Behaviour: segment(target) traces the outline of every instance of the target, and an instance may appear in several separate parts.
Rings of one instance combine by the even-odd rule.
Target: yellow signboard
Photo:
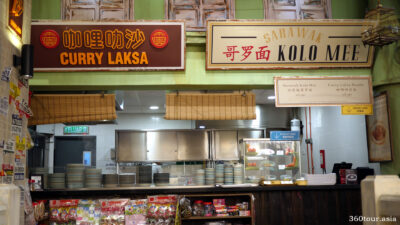
[[[341,109],[342,113],[342,115],[372,115],[373,113],[373,108],[372,104],[366,104],[364,105],[342,105]]]

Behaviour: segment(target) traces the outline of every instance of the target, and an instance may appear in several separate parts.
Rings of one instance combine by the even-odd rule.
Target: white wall
[[[326,156],[326,169],[328,173],[332,171],[333,165],[335,163],[345,162],[353,164],[352,168],[363,167],[369,167],[374,169],[376,174],[380,174],[380,168],[378,163],[368,163],[368,151],[366,131],[365,116],[351,115],[341,115],[341,107],[311,107],[311,124],[313,147],[313,152],[315,173],[322,173],[320,166],[320,154],[319,150],[324,149]],[[304,126],[303,130],[302,151],[302,171],[307,173],[307,157],[305,141],[305,134],[306,130],[305,126],[304,107],[301,110],[301,119]]]
[[[115,164],[111,161],[110,150],[115,148],[115,130],[127,129],[138,130],[165,129],[190,129],[194,128],[193,122],[189,120],[166,120],[163,118],[164,114],[137,114],[119,113],[117,120],[117,124],[107,124],[93,125],[89,126],[89,136],[96,136],[96,166],[103,169],[103,173],[111,173],[115,172]],[[53,136],[63,136],[63,130],[64,124],[53,124],[49,125],[38,125],[36,130],[40,133],[50,133],[55,135]],[[54,137],[52,137],[50,141],[49,152],[49,162],[48,166],[52,169],[54,162]]]
[[[380,173],[379,163],[368,163],[367,141],[366,137],[365,116],[341,116],[340,107],[312,107],[311,111],[312,122],[312,134],[314,155],[314,167],[316,173],[321,173],[319,150],[325,148],[326,154],[327,172],[331,172],[334,163],[344,161],[353,163],[353,168],[360,167],[369,167],[374,168],[375,173]],[[167,120],[163,119],[164,114],[137,114],[119,113],[116,125],[97,125],[89,126],[89,135],[96,136],[97,157],[96,162],[98,168],[102,168],[104,173],[114,173],[115,166],[110,158],[110,150],[115,148],[115,129],[122,129],[146,130],[157,129],[194,129],[194,121],[182,120]],[[54,125],[45,125],[37,126],[38,132],[52,133],[56,136],[62,136],[64,124],[58,124]],[[304,134],[301,147],[302,157],[302,173],[307,172],[307,163],[306,146],[304,141],[305,136]],[[49,167],[53,167],[54,139],[51,141],[49,153]],[[302,109],[300,115],[305,126],[304,110]],[[304,126],[303,132],[306,131]]]

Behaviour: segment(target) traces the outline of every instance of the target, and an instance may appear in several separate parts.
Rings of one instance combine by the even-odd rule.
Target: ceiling
[[[116,91],[116,98],[118,103],[124,103],[124,109],[117,113],[165,113],[165,100],[167,91],[149,91]],[[257,89],[252,91],[256,96],[256,104],[272,104],[276,101],[268,99],[268,96],[274,96],[274,89]],[[157,106],[160,108],[156,110],[151,110],[149,107],[151,106]]]

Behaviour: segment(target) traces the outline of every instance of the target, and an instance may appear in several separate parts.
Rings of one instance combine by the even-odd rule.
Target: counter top
[[[40,199],[42,198],[47,199],[54,197],[81,196],[101,196],[114,195],[151,194],[178,194],[201,193],[221,193],[244,192],[287,191],[307,191],[330,190],[359,190],[361,185],[330,185],[308,186],[287,185],[285,186],[281,185],[240,187],[235,187],[234,185],[227,187],[217,187],[210,185],[205,185],[203,186],[165,186],[157,187],[153,186],[147,187],[128,187],[106,188],[92,188],[70,189],[48,189],[44,191],[32,191],[31,193],[32,197]]]

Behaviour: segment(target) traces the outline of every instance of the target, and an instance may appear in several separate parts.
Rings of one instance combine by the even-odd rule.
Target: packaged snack
[[[70,199],[72,200],[50,200],[50,221],[55,223],[53,224],[66,223],[70,223],[68,222],[74,223],[76,220],[77,216],[76,212],[78,203],[78,200],[74,199]]]
[[[125,207],[128,203],[130,199],[114,199],[110,200],[100,200],[101,210],[101,215],[100,224],[103,225],[125,225]]]
[[[101,211],[99,202],[96,200],[79,200],[78,206],[77,209],[77,217],[76,224],[79,225],[99,225],[100,223],[100,211]]]
[[[125,225],[143,225],[147,224],[146,216],[147,214],[147,199],[141,199],[139,200],[131,200],[125,207]]]
[[[176,195],[168,195],[166,196],[149,196],[148,199],[148,209],[147,213],[148,221],[149,224],[161,224],[166,225],[175,224],[176,211],[177,197]]]

